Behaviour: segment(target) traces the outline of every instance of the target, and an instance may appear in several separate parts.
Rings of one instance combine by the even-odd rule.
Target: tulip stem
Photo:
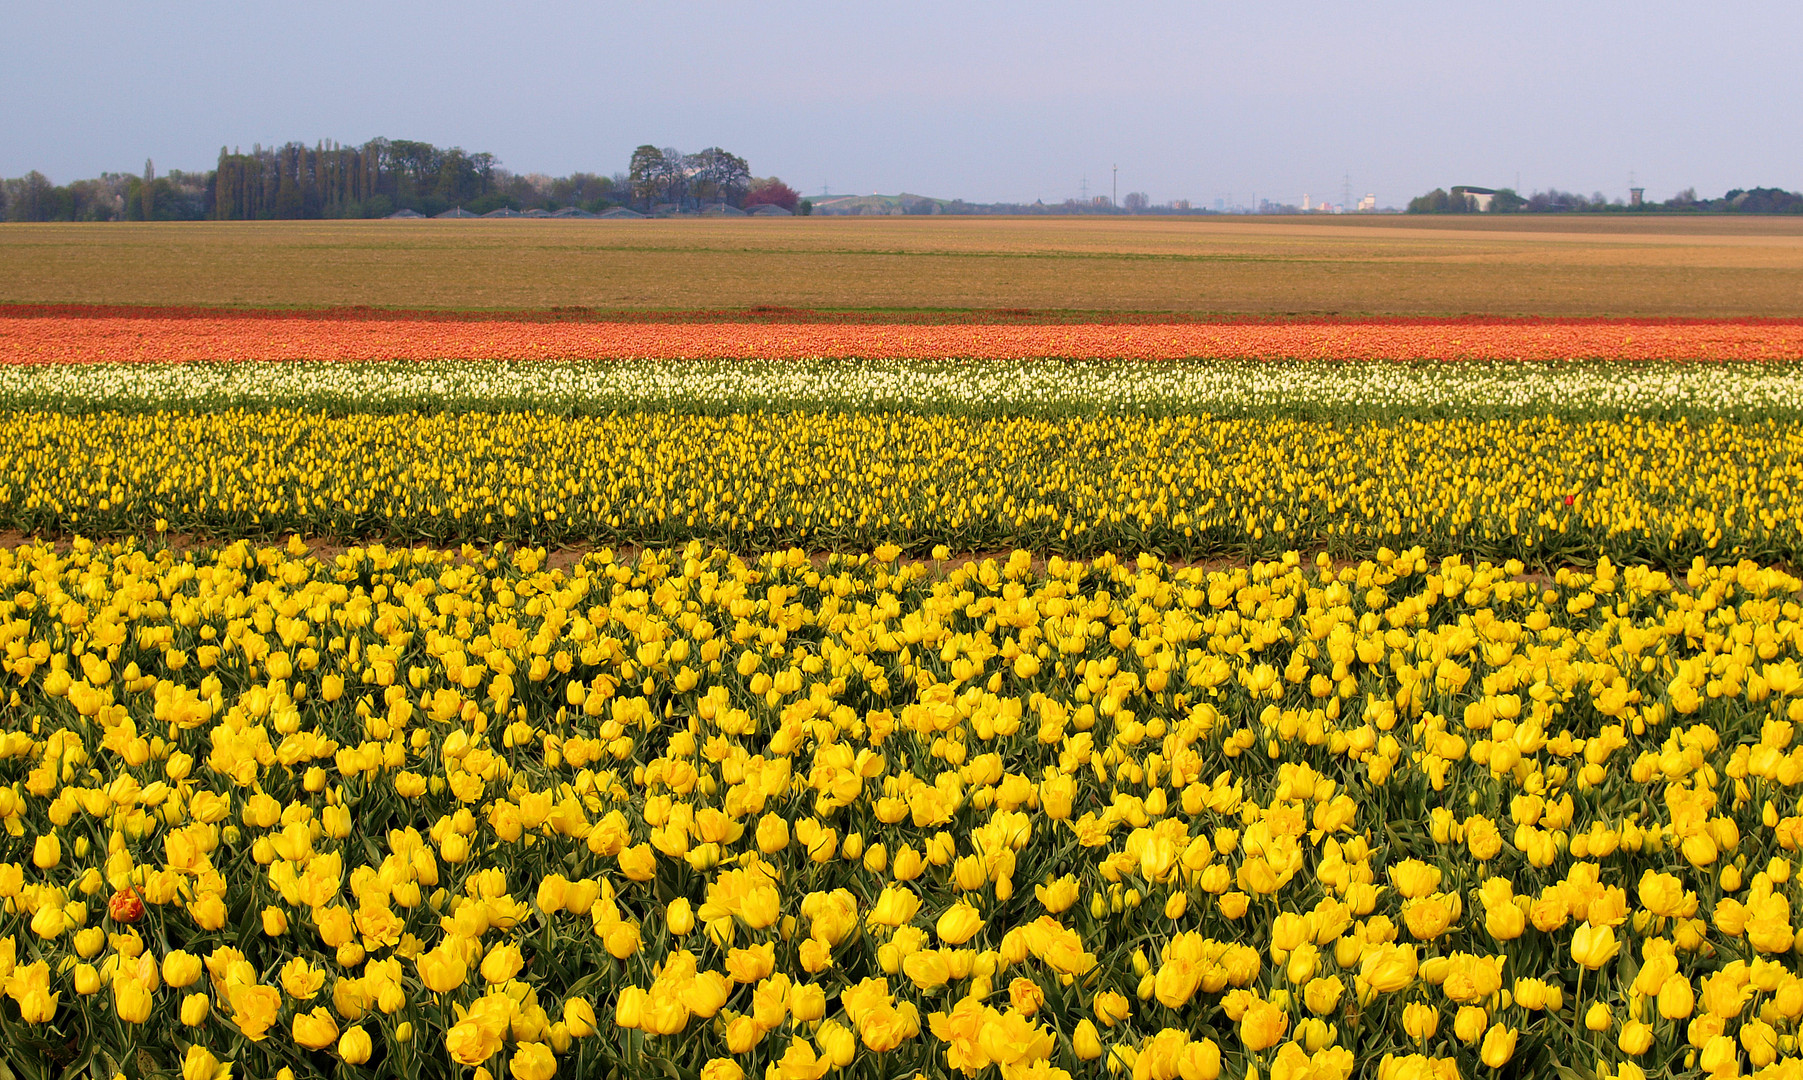
[[[1585,970],[1585,966],[1580,964],[1578,971],[1576,987],[1574,994],[1571,1025],[1572,1036],[1575,1042],[1579,1037],[1577,1031],[1583,1009],[1582,1000],[1582,993]]]

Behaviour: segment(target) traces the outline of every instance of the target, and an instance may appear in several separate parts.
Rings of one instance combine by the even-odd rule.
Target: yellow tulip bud
[[[345,1031],[338,1041],[337,1051],[341,1059],[350,1064],[355,1065],[365,1063],[371,1055],[373,1048],[371,1036],[360,1025]]]
[[[1439,1017],[1438,1010],[1432,1006],[1424,1003],[1410,1003],[1403,1008],[1402,1021],[1404,1032],[1418,1043],[1422,1043],[1434,1037],[1438,1029]]]
[[[214,1080],[220,1071],[220,1063],[211,1052],[198,1044],[190,1045],[183,1061],[181,1072],[182,1080]]]
[[[760,851],[766,854],[773,854],[784,850],[790,842],[788,820],[773,812],[765,814],[760,820],[756,832],[756,842]]]
[[[113,984],[115,1012],[120,1020],[129,1023],[140,1024],[148,1020],[153,1003],[151,990],[138,980],[116,977]]]
[[[911,881],[919,877],[924,871],[924,860],[920,852],[910,845],[904,847],[896,854],[892,868],[892,873],[895,880],[903,882]]]
[[[1619,953],[1620,945],[1615,937],[1613,928],[1606,925],[1599,927],[1586,922],[1577,927],[1569,950],[1574,961],[1591,970],[1597,970]]]
[[[184,988],[194,983],[201,975],[203,968],[200,958],[181,950],[175,950],[165,955],[162,966],[162,978],[172,988]]]
[[[1514,1051],[1518,1034],[1517,1030],[1496,1023],[1486,1033],[1480,1049],[1480,1057],[1484,1064],[1494,1069],[1499,1068],[1510,1060]]]
[[[572,1036],[581,1038],[593,1035],[598,1029],[596,1014],[592,1005],[586,998],[577,997],[565,1000],[563,1012],[563,1022]]]
[[[1588,1030],[1595,1032],[1603,1032],[1609,1030],[1612,1025],[1612,1017],[1607,1005],[1601,1002],[1596,1002],[1585,1013],[1585,1025]]]
[[[742,1066],[730,1058],[713,1058],[703,1065],[700,1074],[700,1080],[744,1080],[745,1073]]]
[[[1288,1015],[1273,1003],[1261,1000],[1254,1000],[1239,1019],[1239,1032],[1242,1042],[1248,1051],[1257,1053],[1276,1045],[1283,1037],[1288,1027]]]
[[[945,943],[954,946],[963,945],[982,929],[984,922],[973,906],[960,900],[942,913],[935,926],[936,935]]]
[[[514,1080],[549,1080],[556,1074],[556,1060],[550,1047],[539,1041],[518,1045],[509,1061],[509,1071]]]
[[[676,936],[685,936],[693,930],[695,923],[695,915],[690,901],[684,897],[677,897],[666,906],[666,925],[669,932]]]
[[[310,1049],[317,1050],[333,1044],[339,1038],[339,1028],[331,1013],[323,1007],[316,1007],[311,1013],[295,1015],[291,1031],[296,1042]]]
[[[1453,1028],[1456,1039],[1467,1045],[1473,1045],[1483,1036],[1488,1022],[1488,1016],[1484,1009],[1476,1006],[1462,1006],[1455,1015]]]
[[[1072,1043],[1075,1054],[1082,1060],[1091,1061],[1100,1057],[1103,1052],[1098,1031],[1093,1022],[1086,1018],[1078,1023],[1072,1034]]]

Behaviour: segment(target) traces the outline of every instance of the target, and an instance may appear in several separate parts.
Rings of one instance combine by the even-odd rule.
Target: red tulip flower
[[[107,909],[108,917],[115,922],[126,924],[133,924],[140,921],[144,914],[144,904],[136,890],[128,886],[115,892],[108,902]]]

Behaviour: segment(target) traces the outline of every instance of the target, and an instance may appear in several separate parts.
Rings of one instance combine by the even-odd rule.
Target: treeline
[[[222,147],[215,168],[205,173],[169,172],[161,177],[149,161],[141,175],[112,173],[59,186],[37,171],[0,183],[0,220],[23,222],[140,220],[242,220],[380,218],[404,211],[430,216],[457,209],[476,215],[502,210],[522,212],[574,208],[594,214],[622,206],[644,214],[700,212],[719,205],[743,211],[767,204],[804,214],[810,207],[781,179],[752,177],[746,160],[715,146],[694,154],[646,145],[634,151],[627,171],[608,175],[580,172],[561,177],[509,172],[494,155],[406,140],[376,138],[356,147],[325,141],[310,146],[296,141],[277,147],[253,146],[249,152]]]
[[[325,141],[310,147],[297,142],[270,148],[254,146],[248,154],[222,148],[214,176],[214,200],[209,217],[220,220],[245,220],[384,217],[402,208],[432,214],[494,196],[498,163],[491,153],[470,154],[459,148],[442,149],[421,141],[377,139],[353,147]]]
[[[174,171],[158,177],[152,164],[147,162],[143,176],[108,172],[97,178],[56,185],[35,169],[24,177],[0,181],[0,219],[15,222],[145,220],[198,220],[206,218],[212,203],[212,174]]]
[[[1665,202],[1628,202],[1618,198],[1611,201],[1599,191],[1590,196],[1550,189],[1523,196],[1508,187],[1493,191],[1455,187],[1450,191],[1440,188],[1411,200],[1406,211],[1411,214],[1620,212],[1643,213],[1723,213],[1786,214],[1803,213],[1803,195],[1777,188],[1732,189],[1717,199],[1699,199],[1694,188],[1687,188]]]
[[[811,208],[794,190],[777,178],[754,178],[745,159],[716,146],[691,154],[647,144],[635,148],[625,180],[636,209],[645,212],[679,213],[700,211],[712,206],[729,206],[740,211],[773,204],[791,212],[807,213]]]

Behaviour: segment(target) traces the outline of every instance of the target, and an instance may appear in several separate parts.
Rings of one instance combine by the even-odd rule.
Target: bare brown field
[[[523,310],[572,306],[621,311],[778,306],[832,310],[1162,311],[1196,314],[1658,316],[1705,317],[1803,315],[1803,220],[1778,218],[1555,217],[1387,218],[825,218],[776,220],[320,222],[22,225],[0,226],[0,302],[300,308],[355,306],[442,310]]]

